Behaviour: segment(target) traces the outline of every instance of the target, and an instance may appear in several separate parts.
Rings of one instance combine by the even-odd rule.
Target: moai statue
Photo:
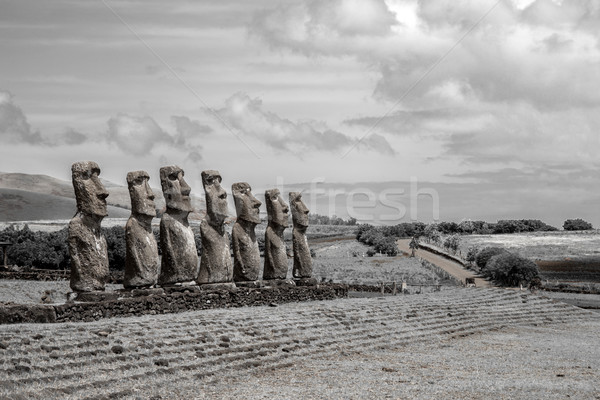
[[[225,220],[228,215],[227,193],[221,186],[222,179],[220,173],[214,170],[206,170],[201,173],[205,195],[207,211],[205,219],[201,221],[200,228],[203,248],[200,267],[197,282],[201,284],[231,283],[233,280],[233,267],[231,259],[228,234],[225,230]]]
[[[237,219],[232,231],[232,242],[234,259],[233,272],[235,282],[244,282],[255,281],[258,279],[261,267],[260,262],[260,252],[255,233],[255,226],[261,222],[259,208],[262,204],[251,192],[251,187],[246,181],[232,184],[232,192],[234,199],[236,209]]]
[[[127,173],[127,180],[131,202],[132,213],[126,225],[126,253],[124,277],[123,284],[125,288],[153,287],[157,282],[159,266],[158,246],[152,230],[151,221],[156,215],[153,192],[148,183],[149,177],[148,173],[144,171],[136,171]]]
[[[109,274],[109,266],[106,240],[101,231],[101,222],[107,215],[107,201],[108,193],[99,178],[100,168],[94,161],[83,161],[72,164],[72,179],[77,205],[77,213],[69,223],[68,234],[68,245],[71,262],[70,288],[75,292],[81,292],[104,291]]]
[[[290,207],[292,212],[293,228],[293,268],[292,272],[293,278],[305,281],[312,276],[312,259],[306,236],[306,231],[308,227],[308,209],[302,200],[302,195],[298,192],[290,192],[289,197]]]
[[[160,227],[160,245],[162,254],[160,275],[158,281],[159,285],[193,284],[198,270],[198,258],[193,231],[188,222],[188,216],[192,209],[189,195],[191,190],[184,178],[184,172],[179,166],[166,166],[159,169],[162,189],[166,204],[166,211],[161,218]]]
[[[263,280],[271,280],[286,279],[288,267],[286,247],[283,236],[283,232],[288,227],[289,207],[281,197],[278,189],[272,189],[265,192],[266,205],[268,217],[268,224],[265,234],[265,254]]]

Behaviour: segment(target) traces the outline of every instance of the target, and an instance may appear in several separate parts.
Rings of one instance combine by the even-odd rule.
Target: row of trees
[[[589,230],[592,230],[593,228],[592,224],[582,219],[568,219],[564,222],[563,227],[563,229],[567,231]]]
[[[480,221],[476,221],[466,220],[459,223],[451,222],[441,222],[433,225],[435,229],[444,234],[496,234],[515,233],[545,231],[556,231],[558,229],[545,223],[540,220],[532,219],[522,219],[518,220],[500,220],[495,223]]]
[[[330,217],[322,215],[310,213],[308,216],[309,220],[309,224],[314,225],[342,225],[353,226],[357,225],[357,218],[350,217],[347,219],[343,219],[334,215]]]
[[[0,231],[0,241],[13,243],[8,252],[8,264],[45,269],[68,269],[70,261],[67,242],[68,236],[67,227],[55,232],[32,231],[26,224],[21,230],[12,226]],[[120,226],[115,226],[108,228],[102,228],[107,244],[109,265],[112,270],[123,270],[125,261],[126,245],[124,228]],[[195,238],[199,256],[202,248],[200,235],[196,233]],[[154,229],[154,236],[159,240],[159,229]]]

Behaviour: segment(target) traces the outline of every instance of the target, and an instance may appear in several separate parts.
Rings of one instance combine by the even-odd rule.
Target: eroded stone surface
[[[126,225],[126,253],[124,277],[123,284],[125,288],[151,287],[157,283],[159,266],[158,246],[152,230],[151,222],[156,215],[153,192],[148,183],[149,175],[144,171],[136,171],[127,173],[127,178],[132,208],[132,213]]]
[[[267,280],[274,279],[286,279],[288,270],[287,255],[283,234],[288,225],[289,213],[289,207],[281,197],[278,189],[273,189],[265,191],[265,196],[268,218],[268,225],[265,232],[265,255],[263,279]]]
[[[308,226],[308,216],[309,210],[302,200],[301,194],[297,192],[289,192],[290,207],[292,212],[293,228],[293,267],[292,274],[294,278],[310,278],[312,275],[312,259],[308,242],[306,237],[306,233]]]
[[[228,215],[227,195],[225,190],[221,186],[222,179],[220,173],[214,170],[208,170],[201,172],[206,201],[207,211],[205,219],[201,222],[200,227],[202,242],[202,254],[199,273],[196,281],[201,284],[233,282],[233,267],[231,259],[229,244],[229,238],[225,229],[225,220]]]
[[[68,231],[68,245],[71,261],[70,265],[71,269],[70,286],[74,292],[80,292],[103,291],[108,278],[109,272],[108,256],[106,240],[101,231],[101,221],[107,214],[106,198],[108,193],[99,179],[100,169],[97,163],[90,161],[83,161],[72,164],[72,178],[78,211],[74,218],[70,221]]]
[[[188,222],[188,216],[192,209],[189,195],[191,190],[184,178],[184,172],[179,166],[168,166],[160,168],[161,185],[167,208],[161,219],[160,226],[160,243],[162,255],[160,272],[158,283],[162,285],[168,285],[193,281],[197,275],[198,267],[198,257],[193,232]]]
[[[259,208],[262,203],[252,194],[250,185],[246,181],[232,184],[232,191],[236,208],[237,219],[232,230],[232,243],[234,260],[233,269],[233,278],[235,282],[239,282],[254,281],[258,279],[261,267],[260,252],[255,233],[255,226],[261,222]]]

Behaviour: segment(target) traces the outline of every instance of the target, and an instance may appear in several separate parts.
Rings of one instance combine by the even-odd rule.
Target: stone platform
[[[172,313],[196,310],[220,308],[273,305],[285,303],[334,299],[348,297],[348,286],[340,284],[321,284],[314,286],[298,286],[254,288],[240,287],[226,289],[204,290],[192,285],[173,288],[122,290],[108,293],[117,295],[100,297],[97,301],[74,301],[56,305],[40,305],[0,304],[0,324],[21,323],[44,323],[90,321],[105,318]]]

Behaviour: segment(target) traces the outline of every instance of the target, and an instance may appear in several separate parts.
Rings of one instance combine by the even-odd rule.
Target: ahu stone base
[[[269,280],[263,280],[263,284],[267,287],[279,287],[277,288],[295,287],[296,285],[294,281],[295,280],[290,279],[273,279]]]
[[[19,323],[38,323],[92,321],[104,318],[162,314],[207,309],[252,306],[263,306],[293,302],[327,300],[348,297],[348,286],[340,284],[320,284],[316,286],[300,286],[249,288],[240,287],[228,289],[214,290],[200,289],[196,286],[149,289],[135,289],[131,291],[100,292],[109,295],[98,301],[81,301],[81,297],[74,301],[62,304],[44,305],[28,304],[22,305],[0,304],[0,324]]]

